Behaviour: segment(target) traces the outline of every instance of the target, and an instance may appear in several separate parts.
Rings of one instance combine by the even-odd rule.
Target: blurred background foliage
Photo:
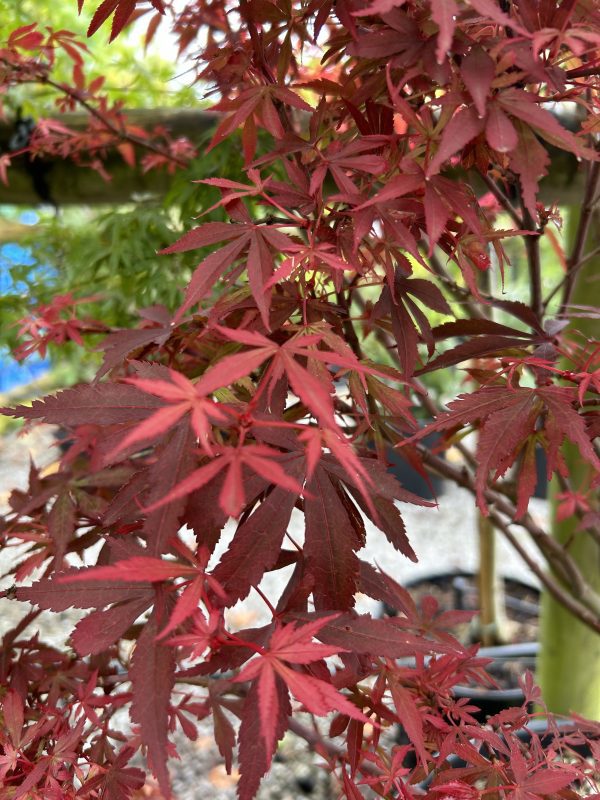
[[[56,294],[72,293],[77,300],[92,295],[96,299],[79,307],[79,316],[102,320],[109,327],[126,327],[139,321],[137,310],[160,302],[172,310],[181,302],[181,291],[203,254],[198,252],[162,257],[156,253],[173,242],[181,233],[199,223],[194,219],[219,198],[218,190],[192,181],[213,176],[239,178],[243,162],[239,142],[229,141],[208,155],[204,154],[211,133],[198,138],[199,157],[170,177],[170,188],[163,197],[142,197],[138,202],[117,206],[66,206],[55,209],[41,204],[32,209],[0,204],[0,365],[4,378],[0,390],[24,397],[91,377],[102,359],[100,353],[69,343],[58,348],[50,345],[44,370],[36,355],[19,364],[8,355],[17,348],[19,323],[36,305],[49,303]],[[145,48],[144,36],[148,19],[142,18],[107,48],[102,34],[88,41],[85,35],[93,8],[78,16],[75,2],[55,3],[50,14],[46,0],[0,0],[0,41],[5,40],[15,28],[39,21],[78,33],[90,51],[85,57],[87,82],[101,75],[106,79],[103,89],[111,103],[122,101],[124,109],[207,108],[199,87],[192,84],[168,34],[160,34]],[[11,87],[2,97],[5,120],[31,116],[34,120],[56,114],[57,93],[48,87],[28,84]],[[58,51],[53,78],[71,84],[73,64],[66,55]],[[216,209],[207,219],[224,219],[224,212]],[[88,337],[92,346],[102,337]]]
[[[200,90],[178,71],[186,72],[176,60],[176,49],[169,37],[161,33],[146,48],[144,38],[149,16],[143,17],[139,24],[130,26],[110,46],[106,48],[107,33],[87,39],[85,35],[94,9],[89,3],[78,16],[76,0],[51,3],[51,12],[47,0],[0,0],[0,39],[5,40],[13,29],[36,22],[52,25],[53,29],[65,29],[76,33],[86,45],[89,51],[85,56],[87,77],[89,81],[102,75],[105,79],[105,87],[113,101],[123,101],[128,108],[171,107],[175,108],[197,106],[200,100]],[[46,87],[25,85],[11,92],[10,102],[15,109],[21,106],[24,114],[31,113],[36,117],[53,111],[55,95]],[[71,82],[72,62],[63,55],[59,55],[53,75],[58,81]]]

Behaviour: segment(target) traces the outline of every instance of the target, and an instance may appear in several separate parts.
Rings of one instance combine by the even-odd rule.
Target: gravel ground
[[[383,535],[367,523],[367,544],[359,556],[378,565],[401,583],[437,573],[451,571],[474,571],[477,567],[476,513],[470,495],[464,490],[447,485],[437,508],[423,508],[404,504],[400,505],[409,538],[418,557],[416,564],[396,553]],[[196,800],[207,796],[217,800],[229,800],[235,796],[236,775],[228,776],[222,766],[222,760],[214,745],[211,726],[209,722],[201,725],[199,739],[193,743],[182,737],[176,742],[181,758],[170,763],[177,800]],[[296,800],[303,797],[325,800],[339,795],[326,772],[315,767],[315,757],[307,753],[306,747],[293,736],[288,734],[281,744],[274,765],[259,794],[259,800]],[[12,488],[26,486],[30,456],[39,467],[47,467],[57,457],[51,426],[41,425],[23,437],[12,434],[0,440],[0,508],[4,506]],[[59,614],[44,612],[34,623],[42,638],[53,645],[62,646],[70,628],[83,614],[72,611]],[[229,611],[229,623],[236,628],[259,624],[266,618],[264,602],[255,593]],[[500,537],[498,560],[504,576],[536,583],[531,573],[505,541]],[[0,600],[0,635],[27,611],[26,604]],[[261,587],[268,597],[277,598],[290,572],[281,570],[266,576]],[[546,523],[547,505],[545,501],[533,500],[531,510],[540,523]],[[357,609],[362,612],[379,613],[378,605],[366,597],[358,597]],[[296,540],[303,538],[302,517],[298,514],[292,521],[290,532]],[[15,551],[8,553],[0,551],[0,575],[15,556]],[[229,526],[215,556],[215,561],[227,546],[233,532],[233,526]],[[525,539],[528,550],[535,554],[535,547]],[[6,578],[0,584],[3,589],[7,584]]]

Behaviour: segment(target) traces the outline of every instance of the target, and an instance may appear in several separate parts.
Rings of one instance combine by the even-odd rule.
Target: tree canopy
[[[0,51],[3,98],[49,94],[59,112],[86,111],[83,128],[44,116],[0,160],[3,181],[21,158],[31,167],[58,158],[101,175],[114,151],[132,170],[165,171],[173,180],[167,196],[140,196],[100,218],[86,209],[67,213],[46,243],[57,278],[21,319],[17,357],[61,347],[96,346],[102,360],[93,380],[2,411],[8,416],[65,427],[72,443],[53,472],[31,467],[28,489],[12,492],[0,529],[3,545],[24,548],[5,598],[37,605],[5,638],[1,773],[15,797],[126,798],[141,788],[145,776],[128,762],[140,750],[165,797],[171,794],[167,762],[176,729],[194,739],[199,722],[212,716],[216,743],[229,771],[237,744],[240,800],[252,800],[286,730],[291,728],[323,757],[343,796],[356,800],[367,785],[383,798],[567,797],[576,780],[597,791],[587,754],[597,751],[597,724],[575,720],[565,735],[551,719],[543,736],[530,729],[532,703],[543,702],[530,674],[521,678],[523,704],[480,723],[452,689],[462,682],[486,683],[485,662],[451,631],[465,616],[428,600],[418,606],[390,574],[363,558],[367,532],[377,530],[403,559],[417,559],[402,514],[406,504],[428,506],[387,471],[391,449],[426,475],[430,469],[468,491],[479,513],[518,550],[549,594],[597,646],[600,629],[600,589],[590,553],[597,555],[600,410],[600,342],[584,320],[598,317],[594,224],[600,183],[598,144],[600,11],[588,0],[243,0],[76,2],[99,53],[143,27],[148,48],[168,28],[193,90],[218,118],[205,143],[135,124],[78,35],[27,20],[7,34]],[[547,203],[539,188],[558,152],[568,154],[583,194],[571,233],[562,237],[560,195]],[[570,524],[568,535],[557,539],[530,512],[539,449],[560,488],[558,514]],[[67,651],[40,645],[24,632],[40,611],[72,608],[89,612],[74,628]],[[262,599],[268,616],[265,625],[235,631],[227,612],[252,592]],[[375,619],[356,608],[359,594],[398,610],[398,615]],[[287,569],[279,593],[264,592],[263,577]],[[408,744],[389,745],[384,732],[400,725]],[[113,730],[124,706],[132,724],[124,736]],[[523,540],[532,540],[549,568],[529,556]],[[232,524],[235,532],[224,553],[217,548]],[[313,728],[304,727],[297,714],[311,715]],[[443,459],[451,445],[460,462]]]

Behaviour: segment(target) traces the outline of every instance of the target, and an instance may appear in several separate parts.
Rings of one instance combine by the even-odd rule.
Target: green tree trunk
[[[550,711],[562,714],[574,712],[592,719],[600,719],[600,636],[582,623],[545,592],[542,599],[541,620],[541,649],[537,678],[542,690],[543,697]],[[600,592],[600,545],[584,531],[576,531],[578,519],[569,518],[561,522],[556,521],[556,486],[552,487],[553,534],[560,543],[568,543],[569,553],[576,561],[583,575],[596,590]],[[571,302],[575,305],[600,307],[600,256],[596,256],[587,261],[579,273]],[[575,490],[589,487],[592,476],[592,467],[582,460],[577,449],[571,445],[564,451],[571,483]],[[575,319],[572,324],[585,336],[598,335],[598,320],[583,317]],[[595,213],[585,252],[590,252],[600,244],[600,215]],[[570,228],[576,229],[581,209],[572,209],[569,221]]]

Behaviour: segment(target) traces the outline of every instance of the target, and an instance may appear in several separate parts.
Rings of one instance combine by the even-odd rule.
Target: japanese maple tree
[[[394,447],[422,471],[433,470],[471,491],[478,508],[521,552],[550,594],[596,636],[600,631],[600,591],[570,547],[573,537],[599,548],[600,342],[586,320],[598,318],[597,285],[586,283],[599,252],[590,242],[600,183],[598,148],[600,13],[592,0],[292,0],[78,1],[79,12],[90,12],[89,34],[114,39],[131,23],[147,26],[147,41],[169,25],[183,54],[193,55],[194,78],[213,103],[217,123],[208,150],[239,142],[246,169],[236,178],[195,176],[215,193],[187,230],[180,229],[161,254],[181,292],[178,306],[140,309],[139,327],[119,330],[79,313],[82,297],[60,296],[23,321],[21,355],[102,334],[103,364],[95,380],[3,412],[68,428],[73,443],[54,472],[42,473],[32,464],[28,489],[13,491],[0,530],[2,547],[21,546],[6,598],[35,605],[5,637],[0,662],[0,798],[125,798],[137,795],[145,774],[129,761],[141,750],[165,798],[171,794],[167,761],[176,729],[194,739],[199,721],[212,716],[216,743],[229,771],[238,758],[240,800],[253,798],[288,728],[320,753],[344,797],[361,798],[365,787],[385,798],[574,797],[576,781],[594,791],[593,765],[581,752],[599,754],[597,724],[583,722],[564,730],[552,720],[543,739],[530,728],[532,704],[543,702],[529,675],[522,679],[527,704],[479,723],[452,687],[467,680],[486,683],[485,660],[448,633],[465,612],[441,612],[432,599],[418,608],[393,576],[360,558],[369,519],[403,558],[416,560],[400,504],[425,504],[387,472],[386,448]],[[121,104],[111,104],[100,81],[86,79],[85,44],[66,31],[31,24],[15,29],[0,48],[1,89],[36,83],[56,93],[59,110],[81,107],[89,112],[89,130],[75,132],[55,120],[41,122],[22,151],[1,155],[0,176],[8,182],[13,159],[70,158],[80,169],[101,169],[104,154],[113,147],[148,169],[184,169],[194,153],[193,144],[129,126]],[[543,184],[554,151],[569,153],[583,177],[581,212],[570,245],[556,235],[560,197],[547,198]],[[561,515],[572,520],[574,532],[564,547],[527,511],[535,486],[535,449],[541,447],[561,488]],[[63,653],[26,632],[41,610],[62,611],[85,609]],[[234,630],[225,612],[252,592],[261,595],[269,620],[261,627]],[[429,375],[455,370],[465,367],[464,391],[445,405],[427,391]],[[399,610],[397,617],[377,619],[354,610],[358,592]],[[509,256],[520,246],[526,254],[528,302],[510,296],[518,276]],[[288,567],[290,578],[277,598],[260,588],[264,574]],[[564,274],[549,286],[543,244],[548,240],[564,264]],[[527,554],[521,534],[528,534],[553,568],[547,573]],[[198,252],[191,280],[178,285],[182,254]],[[72,60],[72,82],[57,80],[53,72],[58,57]],[[573,447],[585,469],[581,483],[573,483],[569,460]],[[464,463],[443,460],[439,448],[453,443]],[[220,558],[216,548],[232,521],[236,532]],[[327,727],[307,727],[298,714],[328,718]],[[305,521],[302,540],[289,533],[293,514]],[[445,438],[436,452],[422,442],[432,430]],[[396,746],[388,732],[400,724],[409,743]],[[124,707],[132,720],[126,733],[117,726]],[[423,429],[416,420],[423,409],[432,421]],[[477,431],[475,452],[462,440]],[[565,125],[565,108],[573,108],[573,125]]]

